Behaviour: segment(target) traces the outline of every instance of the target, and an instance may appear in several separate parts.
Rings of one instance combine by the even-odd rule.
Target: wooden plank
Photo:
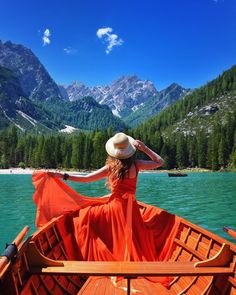
[[[223,274],[231,275],[235,272],[229,267],[194,267],[194,263],[190,262],[121,262],[102,262],[68,261],[60,261],[61,265],[57,266],[49,266],[45,267],[39,266],[34,266],[30,267],[30,272],[36,274],[56,274],[71,275],[73,274],[91,276],[123,276],[127,277],[142,276],[172,276],[181,275],[185,276],[212,275],[225,275]]]
[[[46,257],[39,252],[34,242],[30,242],[26,251],[26,255],[31,273],[44,274],[55,274],[72,275],[70,274],[93,276],[118,276],[131,277],[131,278],[139,276],[163,276],[170,275],[168,276],[184,275],[188,276],[203,275],[226,274],[233,274],[234,272],[232,268],[228,267],[222,267],[215,264],[210,267],[208,266],[195,267],[195,263],[190,261],[188,262],[175,262],[171,261],[165,262],[121,262],[75,261],[57,261]],[[218,254],[220,255],[225,251],[222,251]],[[223,247],[224,249],[229,247]]]

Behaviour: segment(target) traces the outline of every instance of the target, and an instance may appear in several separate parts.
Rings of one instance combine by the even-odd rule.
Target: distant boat
[[[168,173],[168,176],[171,177],[184,177],[188,176],[188,174],[179,172],[175,172],[171,173],[172,172]]]

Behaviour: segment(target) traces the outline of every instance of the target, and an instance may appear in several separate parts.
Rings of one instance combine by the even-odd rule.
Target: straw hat
[[[126,159],[130,157],[136,152],[136,148],[133,145],[134,139],[131,137],[123,133],[118,133],[116,134],[108,140],[105,147],[108,154],[113,157],[119,159]]]

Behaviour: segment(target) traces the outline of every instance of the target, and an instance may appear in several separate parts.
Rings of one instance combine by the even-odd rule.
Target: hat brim
[[[136,149],[133,145],[134,139],[130,136],[127,135],[129,142],[127,147],[123,149],[119,149],[114,147],[113,140],[113,138],[110,138],[107,142],[105,147],[108,154],[109,155],[112,157],[119,159],[125,159],[129,158],[135,154],[136,150]]]

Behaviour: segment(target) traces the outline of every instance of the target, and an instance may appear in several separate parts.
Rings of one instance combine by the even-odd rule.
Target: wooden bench
[[[169,261],[165,262],[120,262],[80,261],[58,261],[50,259],[41,254],[37,248],[34,242],[30,242],[26,254],[29,267],[30,273],[34,274],[57,275],[71,275],[96,276],[115,276],[127,278],[127,294],[130,294],[130,279],[139,277],[158,276],[203,276],[226,275],[233,275],[234,271],[233,267],[230,263],[232,259],[232,253],[228,245],[224,244],[218,253],[210,259],[198,262],[173,262]]]

